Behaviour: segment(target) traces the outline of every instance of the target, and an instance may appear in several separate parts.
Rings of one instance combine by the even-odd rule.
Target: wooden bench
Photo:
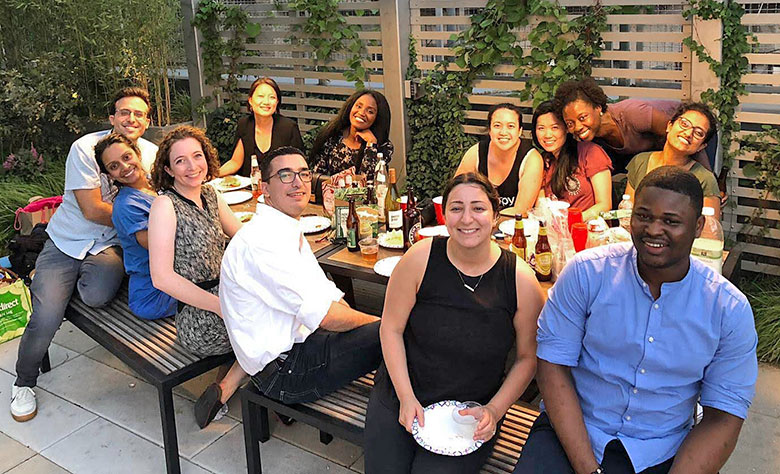
[[[341,389],[314,402],[291,405],[287,405],[262,395],[252,383],[247,384],[241,391],[242,412],[248,472],[252,474],[262,474],[260,443],[270,440],[270,428],[268,414],[269,409],[312,426],[320,430],[320,441],[326,444],[335,436],[360,446],[363,446],[363,433],[368,399],[373,386],[373,374],[369,374],[354,381]],[[540,412],[520,401],[511,407],[498,434],[498,440],[481,472],[490,474],[511,473],[526,441],[531,427]]]
[[[156,387],[158,391],[167,473],[180,473],[180,467],[172,390],[176,386],[223,364],[231,362],[235,357],[231,354],[202,358],[191,353],[177,342],[174,317],[152,320],[144,320],[134,315],[127,306],[127,289],[125,285],[111,304],[101,308],[92,308],[83,303],[77,294],[73,296],[66,311],[66,316],[68,320],[131,368],[145,380]]]

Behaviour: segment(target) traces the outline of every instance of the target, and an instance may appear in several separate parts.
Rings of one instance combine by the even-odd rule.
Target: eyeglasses
[[[693,129],[692,136],[698,140],[703,140],[706,136],[706,132],[703,128],[699,127],[695,127],[689,120],[684,117],[680,117],[678,121],[682,129],[685,130]]]
[[[123,109],[116,111],[116,115],[123,119],[129,118],[132,114],[136,119],[141,120],[147,117],[147,114],[148,113],[136,110],[135,111],[127,109]]]
[[[302,182],[312,182],[312,174],[311,170],[307,169],[296,172],[288,169],[283,169],[268,178],[268,181],[276,175],[283,184],[289,184],[294,181],[296,176],[300,178]]]

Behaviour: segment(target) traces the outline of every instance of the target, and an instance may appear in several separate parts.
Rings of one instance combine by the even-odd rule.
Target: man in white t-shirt
[[[121,248],[111,221],[113,196],[116,190],[106,175],[101,174],[94,156],[94,145],[113,130],[137,142],[142,154],[142,162],[148,172],[157,152],[157,146],[141,137],[149,126],[150,105],[148,91],[140,88],[124,88],[115,95],[114,112],[108,117],[113,129],[84,135],[73,143],[67,157],[63,201],[46,228],[49,237],[37,259],[35,274],[31,288],[33,310],[30,321],[20,342],[16,367],[17,378],[12,388],[11,411],[13,418],[20,423],[31,419],[38,413],[34,391],[42,360],[55,334],[62,322],[65,309],[76,287],[83,303],[95,307],[103,306],[113,298],[124,277]]]
[[[220,305],[233,349],[239,363],[262,393],[285,403],[298,403],[314,400],[375,369],[380,361],[379,318],[351,309],[343,299],[343,293],[325,276],[302,232],[300,217],[309,201],[312,175],[301,151],[291,147],[283,147],[264,156],[261,163],[265,204],[258,206],[256,217],[243,226],[230,242],[223,257],[220,280]]]

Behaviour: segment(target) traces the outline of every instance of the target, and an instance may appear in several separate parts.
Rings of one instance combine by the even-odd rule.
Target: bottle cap
[[[396,172],[395,168],[389,168],[388,173],[389,178],[390,182],[396,182]]]
[[[622,199],[623,200],[630,200],[631,198],[632,197],[628,194],[623,194]]]
[[[710,207],[703,207],[702,210],[702,215],[707,216],[713,216],[715,215],[714,208]]]

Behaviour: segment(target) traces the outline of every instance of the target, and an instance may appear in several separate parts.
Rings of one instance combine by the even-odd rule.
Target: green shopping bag
[[[29,290],[22,280],[14,273],[10,270],[0,267],[0,343],[2,343],[22,335],[29,320],[31,312],[31,303]]]

